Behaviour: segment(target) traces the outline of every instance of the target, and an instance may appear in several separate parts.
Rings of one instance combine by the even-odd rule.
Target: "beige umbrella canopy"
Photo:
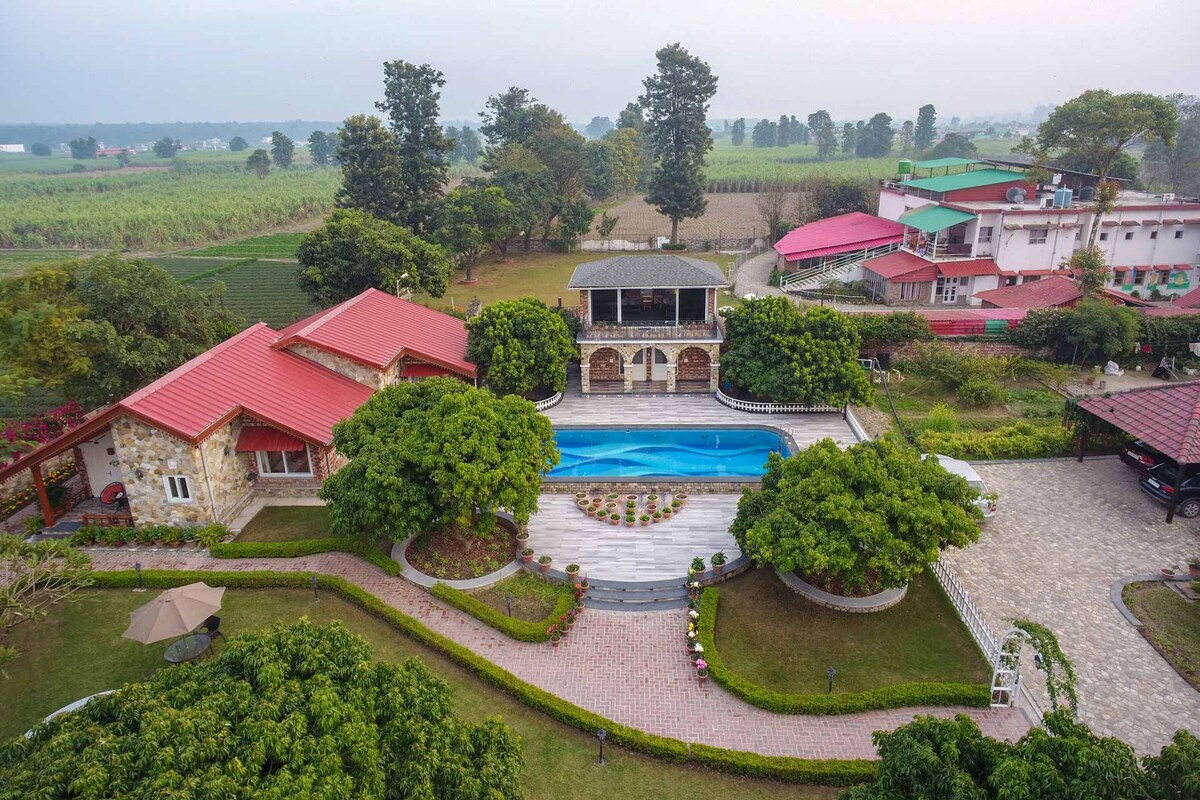
[[[221,608],[224,587],[209,587],[202,581],[165,591],[152,601],[130,613],[131,623],[121,636],[146,644],[188,634]]]

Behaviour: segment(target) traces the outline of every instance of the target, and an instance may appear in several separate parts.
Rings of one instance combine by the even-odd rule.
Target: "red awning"
[[[408,363],[403,366],[401,373],[401,377],[406,378],[425,378],[432,377],[449,376],[453,374],[449,371],[436,365],[415,363]]]
[[[267,426],[248,426],[243,426],[235,447],[236,452],[273,451],[286,451],[290,452],[303,451],[307,444],[301,439],[278,429]]]

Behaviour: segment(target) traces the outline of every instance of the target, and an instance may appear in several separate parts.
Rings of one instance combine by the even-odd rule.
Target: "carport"
[[[1146,443],[1177,462],[1176,479],[1165,522],[1172,522],[1179,500],[1180,485],[1188,468],[1200,464],[1200,380],[1180,384],[1145,387],[1119,392],[1085,396],[1074,403],[1086,423],[1098,420]],[[1080,443],[1079,456],[1081,462],[1092,424],[1085,424]]]

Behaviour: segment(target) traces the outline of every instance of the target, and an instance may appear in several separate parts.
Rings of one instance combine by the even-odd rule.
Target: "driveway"
[[[1114,581],[1137,574],[1156,573],[1163,566],[1178,564],[1200,552],[1198,523],[1179,518],[1171,525],[1164,523],[1165,508],[1140,493],[1134,472],[1114,457],[1083,462],[1059,461],[978,466],[978,471],[1000,498],[1000,513],[985,525],[979,543],[945,556],[997,633],[1008,627],[1006,620],[1022,616],[1048,625],[1077,669],[1080,716],[1096,733],[1120,737],[1142,754],[1156,754],[1178,727],[1200,733],[1200,693],[1192,689],[1115,609],[1108,593]],[[1044,685],[1028,660],[1022,664],[1026,684],[1045,709]]]

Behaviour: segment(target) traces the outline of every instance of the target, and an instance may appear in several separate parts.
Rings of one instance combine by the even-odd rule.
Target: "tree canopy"
[[[857,362],[860,339],[857,326],[847,315],[826,307],[811,307],[803,311],[783,297],[766,297],[749,301],[726,315],[727,349],[721,359],[725,378],[741,389],[763,399],[781,403],[825,404],[838,406],[867,400],[871,394],[870,385]]]
[[[561,315],[552,310],[542,301],[529,297],[487,305],[478,316],[467,322],[468,340],[467,357],[484,371],[488,387],[497,393],[526,395],[540,388],[559,393],[566,387],[566,364],[576,354],[576,345]]]
[[[241,136],[234,136],[229,142],[229,150],[232,152],[240,152],[246,150],[249,146],[247,141]]]
[[[949,546],[962,547],[978,538],[979,509],[972,502],[977,495],[964,479],[947,472],[934,458],[924,459],[914,448],[888,440],[866,441],[842,451],[832,439],[824,439],[785,459],[775,452],[770,455],[761,489],[743,493],[731,531],[741,550],[760,565],[771,565],[786,572],[795,571],[834,591],[877,591],[906,584],[939,557],[939,552]]]
[[[817,157],[823,160],[832,156],[837,148],[837,133],[830,114],[825,110],[820,110],[807,116],[807,126],[813,137],[815,137],[818,150]]]
[[[81,160],[98,158],[99,145],[94,137],[81,138],[72,139],[68,144],[73,159]]]
[[[437,530],[453,523],[465,535],[487,536],[494,529],[496,510],[507,509],[521,526],[536,509],[543,476],[559,459],[550,422],[528,401],[512,395],[500,397],[450,378],[430,378],[417,383],[397,383],[376,393],[350,417],[334,427],[334,445],[350,462],[325,480],[319,494],[328,503],[334,531],[340,535],[402,540],[414,532]]]
[[[1012,800],[1019,798],[1050,800],[1102,799],[1107,800],[1181,800],[1195,796],[1200,785],[1200,739],[1181,729],[1157,756],[1140,760],[1128,745],[1112,737],[1099,737],[1062,710],[1045,715],[1043,727],[1035,727],[1014,744],[983,736],[975,722],[963,713],[950,720],[925,716],[889,732],[874,733],[879,759],[874,781],[842,792],[838,800],[901,800],[905,798],[927,798],[931,800]]]
[[[1158,138],[1148,142],[1143,158],[1145,177],[1148,183],[1179,193],[1195,196],[1200,195],[1200,97],[1192,95],[1174,94],[1165,98],[1174,105],[1179,119],[1179,126],[1173,143],[1169,145]],[[1113,176],[1124,177],[1113,171]]]
[[[246,168],[254,172],[260,179],[264,178],[269,174],[271,166],[271,159],[266,149],[258,148],[251,155],[247,157],[246,164]]]
[[[511,234],[517,217],[518,210],[505,196],[503,189],[496,187],[461,186],[447,194],[438,205],[433,216],[433,237],[455,255],[465,268],[467,280],[473,280],[473,267],[479,256]]]
[[[338,141],[338,134],[326,132],[321,130],[315,130],[310,133],[308,140],[309,151],[313,166],[329,166],[335,159]]]
[[[914,143],[917,150],[927,150],[932,144],[936,134],[935,124],[936,120],[936,108],[931,104],[926,104],[918,110],[917,122],[914,131]]]
[[[168,137],[163,137],[155,142],[152,148],[153,153],[159,158],[171,158],[183,148],[179,140]]]
[[[645,131],[654,163],[646,200],[672,221],[671,242],[678,242],[678,221],[703,215],[707,202],[705,198],[706,180],[704,174],[705,155],[712,146],[711,133],[706,122],[709,103],[717,88],[717,79],[707,64],[676,43],[661,49],[656,53],[658,72],[642,81],[646,92],[638,99],[646,114]]]
[[[271,136],[271,159],[276,168],[285,169],[292,167],[295,147],[294,142],[291,138],[279,131],[274,131]]]
[[[933,159],[950,157],[967,158],[975,158],[978,154],[978,150],[974,143],[961,134],[952,132],[945,135],[942,140],[929,151],[928,158]]]
[[[214,658],[180,669],[164,669],[37,728],[32,738],[15,737],[0,752],[0,799],[66,796],[88,799],[181,795],[235,798],[461,798],[471,800],[520,797],[520,743],[499,720],[470,725],[455,717],[448,687],[414,657],[399,665],[374,660],[370,645],[337,622],[321,627],[304,618],[290,625],[277,625],[264,632],[231,638]]]
[[[855,144],[855,151],[858,156],[868,158],[875,158],[885,156],[891,152],[895,132],[891,126],[892,118],[885,113],[881,112],[871,117],[857,137]]]
[[[738,118],[733,124],[731,132],[731,143],[735,146],[743,146],[746,134],[746,123],[745,118]]]
[[[441,246],[424,241],[407,229],[357,209],[338,209],[332,213],[323,227],[304,235],[297,253],[300,266],[297,275],[299,284],[317,306],[324,307],[345,301],[370,287],[394,293],[397,288],[427,292],[436,298],[442,296],[448,288],[452,267],[449,255]]]
[[[403,178],[403,167],[391,133],[377,116],[356,115],[347,118],[339,132],[337,151],[343,179],[335,198],[336,205],[340,208],[360,209],[378,218],[395,222],[406,218],[407,200]]]
[[[417,65],[401,60],[384,63],[384,100],[376,103],[376,108],[387,115],[399,163],[398,177],[401,182],[401,195],[404,202],[395,221],[418,231],[423,230],[433,206],[440,197],[447,180],[448,155],[453,149],[437,119],[439,111],[440,88],[446,84],[443,74],[428,64]]]

